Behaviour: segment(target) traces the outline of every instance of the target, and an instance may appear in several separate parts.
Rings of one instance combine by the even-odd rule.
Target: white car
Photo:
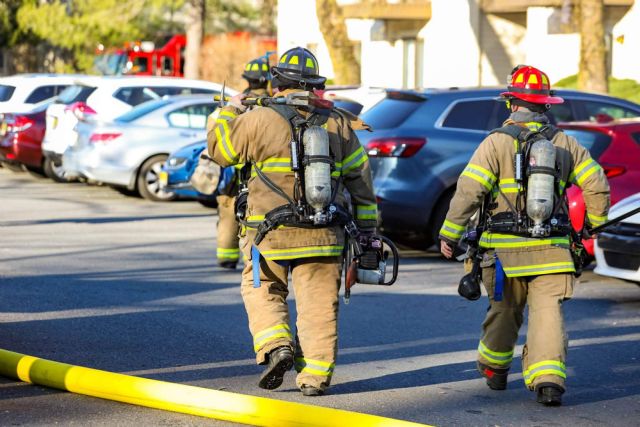
[[[133,76],[103,77],[94,76],[79,79],[59,95],[58,100],[47,108],[46,119],[46,130],[42,146],[44,157],[44,167],[51,169],[55,181],[63,182],[67,180],[61,165],[61,158],[66,149],[77,141],[78,136],[76,126],[80,120],[94,120],[109,121],[127,112],[137,105],[150,100],[159,99],[170,95],[193,94],[219,94],[222,88],[220,84],[205,81],[166,77],[151,77]],[[234,95],[236,91],[228,90],[229,95]]]
[[[640,285],[640,212],[607,229],[598,235],[594,248],[597,265],[594,271],[598,274],[636,282]],[[640,193],[637,193],[620,201],[612,207],[608,215],[609,219],[613,219],[640,207]]]
[[[111,122],[104,122],[96,120],[78,122],[79,139],[64,152],[62,159],[62,166],[69,177],[82,177],[95,181],[135,191],[148,200],[158,201],[171,200],[174,195],[160,188],[159,176],[163,165],[169,154],[183,146],[206,138],[206,118],[215,110],[217,103],[209,96],[175,96],[147,102],[138,106]]]
[[[19,74],[0,78],[0,113],[23,113],[31,110],[37,103],[53,97],[57,95],[74,82],[81,75],[49,74]]]
[[[352,100],[362,105],[363,107],[360,113],[361,114],[365,112],[380,101],[386,97],[386,89],[377,87],[353,87],[347,86],[343,87],[337,86],[332,87],[328,87],[323,94],[323,99],[334,100],[341,100],[345,101]]]

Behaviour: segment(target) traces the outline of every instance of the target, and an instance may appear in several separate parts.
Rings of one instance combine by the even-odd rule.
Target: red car
[[[640,191],[640,119],[628,119],[612,120],[605,122],[582,122],[562,123],[558,125],[568,134],[577,138],[580,143],[588,148],[592,156],[603,168],[608,178],[611,190],[611,205],[616,204],[620,200]],[[578,231],[582,229],[585,216],[585,206],[581,191],[577,186],[573,186],[567,190],[570,218],[574,228]],[[593,238],[583,242],[588,253],[593,256]]]
[[[45,132],[46,126],[45,114],[48,102],[37,106],[33,111],[25,113],[8,113],[0,114],[0,161],[13,165],[24,164],[28,168],[34,170],[41,171],[43,167],[43,155],[41,147]],[[46,170],[44,172],[48,174]]]

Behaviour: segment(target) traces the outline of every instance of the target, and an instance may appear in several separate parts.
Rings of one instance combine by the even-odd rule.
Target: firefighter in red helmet
[[[522,325],[525,306],[529,306],[527,339],[522,356],[522,368],[525,386],[537,394],[537,401],[545,405],[560,405],[565,390],[567,339],[563,323],[562,304],[572,296],[576,266],[570,249],[574,247],[568,215],[568,207],[564,193],[568,185],[575,184],[582,188],[589,220],[594,227],[606,221],[609,204],[609,187],[602,169],[576,140],[550,124],[545,112],[554,104],[562,104],[563,98],[553,95],[547,75],[535,67],[519,66],[512,71],[507,91],[500,94],[511,114],[502,127],[493,131],[479,146],[459,178],[456,191],[440,233],[441,252],[450,259],[471,217],[480,207],[481,236],[477,239],[479,256],[474,257],[480,268],[480,277],[489,297],[490,306],[483,324],[478,350],[477,368],[492,390],[505,390],[519,330]],[[459,293],[471,299],[478,299],[478,290],[472,294]]]

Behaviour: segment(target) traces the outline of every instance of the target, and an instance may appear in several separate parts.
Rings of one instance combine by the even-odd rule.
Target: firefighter
[[[285,372],[295,364],[297,386],[305,396],[322,395],[330,384],[337,353],[337,329],[338,293],[341,281],[342,256],[345,240],[343,227],[335,224],[317,225],[289,223],[283,226],[269,227],[270,219],[277,211],[295,218],[295,213],[290,206],[298,206],[305,201],[298,176],[292,169],[292,140],[296,140],[298,133],[292,123],[303,126],[307,123],[314,124],[328,136],[327,158],[306,156],[307,164],[320,161],[332,164],[329,180],[336,206],[348,209],[344,189],[349,192],[357,227],[364,232],[374,232],[377,221],[377,209],[367,155],[353,132],[366,126],[355,117],[335,110],[321,110],[309,107],[259,107],[243,114],[242,95],[237,95],[222,109],[215,129],[208,134],[209,155],[222,166],[251,162],[246,213],[247,226],[241,233],[241,249],[247,260],[242,276],[241,291],[248,317],[257,363],[266,366],[258,384],[260,388],[275,389],[281,385]],[[309,50],[298,47],[284,53],[276,66],[271,68],[275,97],[286,97],[299,92],[324,88],[325,78],[319,75],[317,59]],[[297,317],[294,330],[290,324],[287,302],[289,272],[291,276],[296,298]]]
[[[216,198],[218,203],[218,211],[219,219],[217,225],[217,258],[219,267],[230,269],[235,269],[239,259],[239,249],[238,245],[239,225],[234,213],[234,206],[239,187],[239,171],[243,165],[239,164],[223,170]],[[247,63],[242,76],[247,82],[248,86],[242,93],[249,97],[261,97],[270,95],[270,82],[271,76],[266,58],[262,57]]]
[[[482,327],[482,334],[478,349],[477,368],[491,389],[504,390],[507,385],[507,376],[512,363],[514,348],[523,319],[524,305],[529,304],[529,326],[522,356],[522,369],[526,388],[536,392],[537,402],[551,406],[560,405],[565,390],[567,338],[563,322],[562,303],[572,297],[575,267],[570,250],[571,240],[565,191],[568,185],[577,184],[582,190],[590,223],[596,226],[606,221],[609,205],[609,186],[602,169],[576,140],[550,125],[545,113],[554,104],[562,103],[563,99],[553,94],[547,74],[531,66],[518,66],[513,70],[507,91],[501,94],[511,113],[503,127],[492,132],[479,146],[461,175],[445,221],[440,231],[441,253],[450,259],[470,219],[488,197],[488,224],[480,238],[482,281],[489,296],[490,306]],[[538,214],[524,204],[535,206],[540,201],[527,197],[527,192],[548,191],[553,209],[553,232],[549,232],[551,225],[529,218]],[[551,141],[549,158],[555,153],[555,163],[542,168],[543,155],[533,149],[536,137]],[[527,169],[530,178],[536,173],[536,180],[544,180],[546,188],[527,180]],[[519,219],[526,218],[527,228]]]

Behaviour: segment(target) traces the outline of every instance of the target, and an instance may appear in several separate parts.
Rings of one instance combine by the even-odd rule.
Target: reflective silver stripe
[[[296,370],[299,372],[305,372],[316,375],[325,376],[331,376],[334,370],[335,364],[333,363],[326,362],[303,358],[296,358],[295,361]]]
[[[345,159],[343,160],[342,164],[341,173],[345,174],[356,168],[364,163],[368,158],[362,146],[353,153]]]
[[[563,366],[556,363],[540,365],[533,369],[525,371],[523,376],[524,378],[525,384],[530,385],[536,377],[543,375],[556,375],[566,380],[566,370]]]

